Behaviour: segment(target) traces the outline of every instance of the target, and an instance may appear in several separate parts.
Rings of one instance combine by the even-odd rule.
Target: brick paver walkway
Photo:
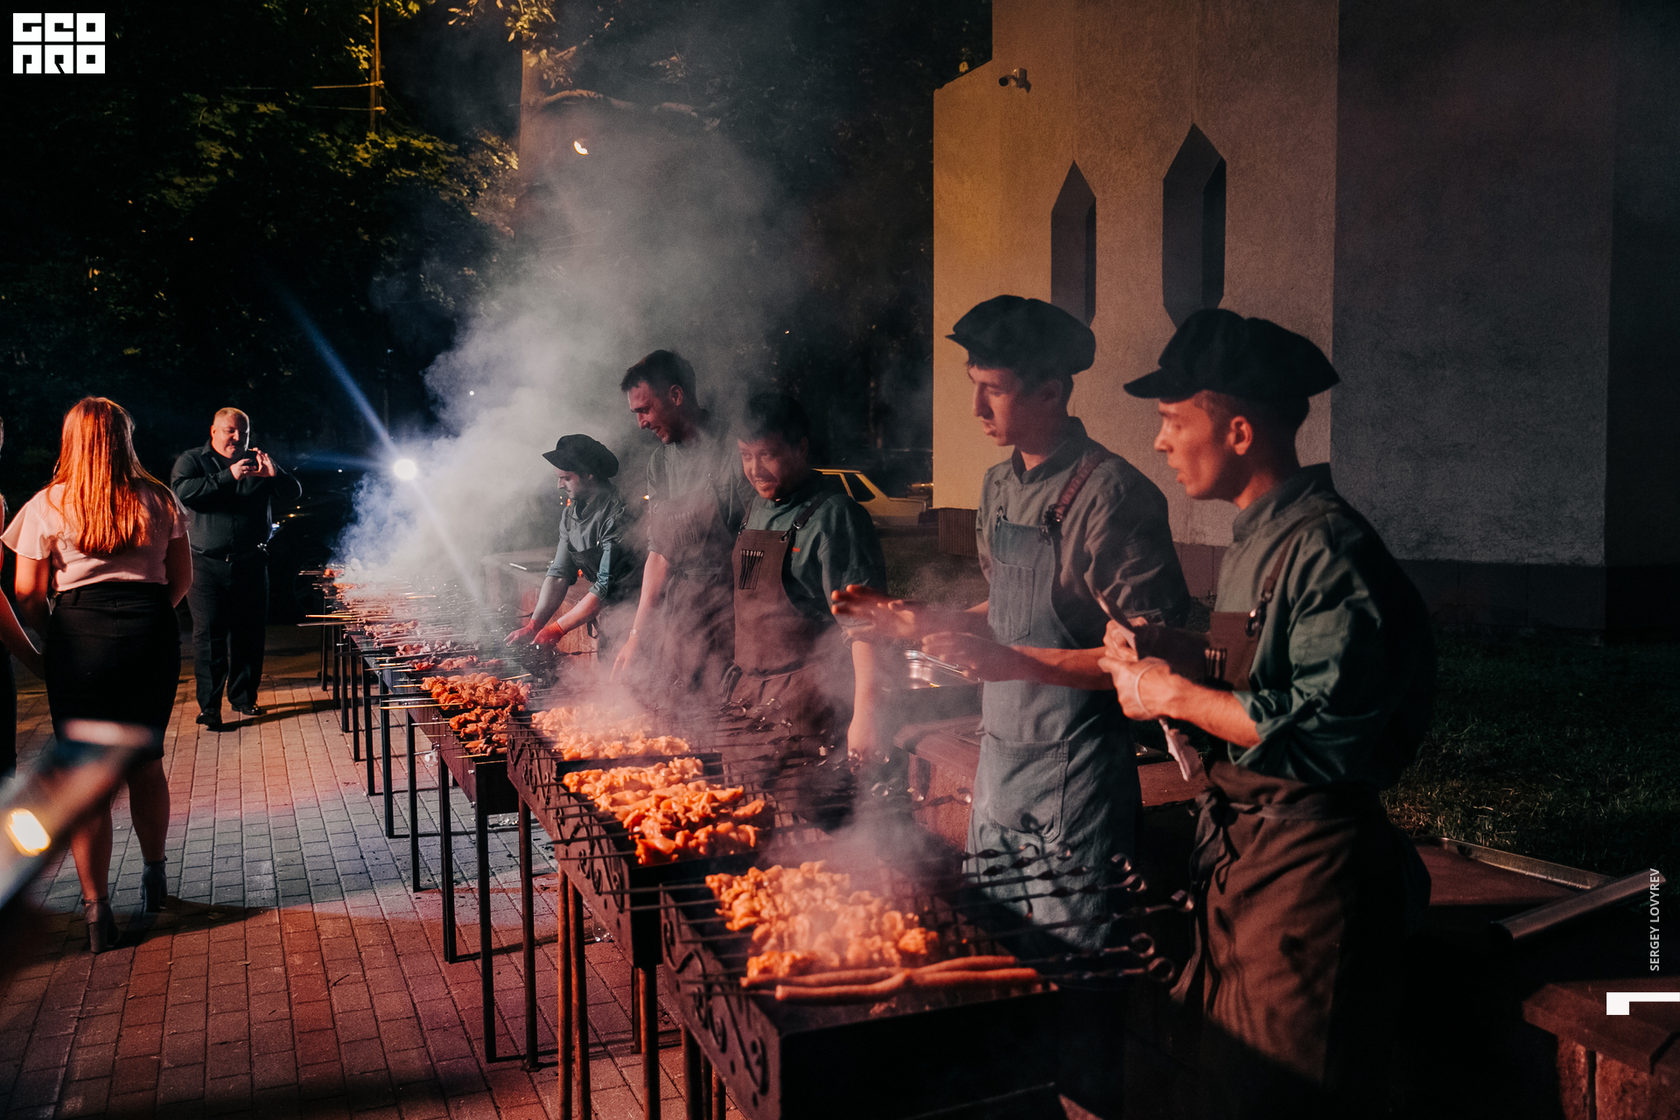
[[[512,829],[490,838],[500,1061],[484,1061],[478,962],[443,963],[440,892],[413,893],[400,795],[397,840],[384,837],[379,799],[369,797],[334,709],[316,684],[315,631],[274,627],[261,698],[268,714],[218,734],[196,726],[190,660],[185,666],[165,751],[173,804],[168,846],[170,904],[151,929],[136,929],[141,856],[119,796],[111,882],[113,907],[127,930],[118,949],[94,958],[87,950],[76,879],[68,858],[49,868],[30,891],[46,921],[0,984],[0,1114],[11,1117],[232,1115],[402,1118],[481,1117],[538,1118],[556,1115],[556,874],[541,842],[536,855],[540,1070],[527,1073],[514,1053],[524,1041],[518,938],[518,864]],[[589,947],[594,1113],[601,1118],[640,1117],[641,1057],[632,1055],[628,1013],[629,968],[615,945],[603,942]],[[471,807],[454,797],[459,948],[476,951],[476,884]],[[20,672],[20,752],[26,766],[51,733],[40,683]],[[664,1115],[681,1116],[676,1033],[663,1018]],[[438,841],[422,840],[423,883],[439,880]],[[436,793],[421,797],[420,829],[435,833]]]

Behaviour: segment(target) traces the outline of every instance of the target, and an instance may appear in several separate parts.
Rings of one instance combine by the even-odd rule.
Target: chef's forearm
[[[1113,685],[1110,675],[1097,664],[1103,653],[1102,646],[1086,649],[1067,649],[1024,647],[1015,647],[1016,652],[1025,658],[1030,665],[1030,679],[1038,683],[1095,691],[1111,689]]]
[[[632,631],[637,632],[652,622],[658,600],[669,575],[669,564],[667,558],[661,553],[650,551],[645,559],[641,590]]]
[[[1136,680],[1136,691],[1150,715],[1191,723],[1216,737],[1242,748],[1258,746],[1261,740],[1258,728],[1234,693],[1201,685],[1175,673],[1163,665],[1160,669],[1148,670]]]
[[[563,603],[567,588],[561,585],[560,579],[550,576],[545,576],[539,592],[538,598],[530,618],[531,627],[539,629],[550,620]]]
[[[577,603],[560,618],[555,623],[569,633],[586,624],[598,614],[602,606],[602,599],[591,590],[581,597]]]

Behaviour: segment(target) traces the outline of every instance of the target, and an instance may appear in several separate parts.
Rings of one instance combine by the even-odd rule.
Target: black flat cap
[[[1258,402],[1305,398],[1330,388],[1340,380],[1321,350],[1307,338],[1262,318],[1246,318],[1225,309],[1207,308],[1191,314],[1176,331],[1159,358],[1160,369],[1124,384],[1125,391],[1134,396],[1177,401],[1206,389]]]
[[[1095,340],[1090,328],[1063,309],[1041,300],[1002,294],[977,305],[959,319],[948,337],[968,349],[971,364],[1039,375],[1070,375],[1089,368],[1094,361]]]
[[[583,475],[589,475],[603,480],[615,477],[619,467],[618,460],[608,448],[587,435],[573,434],[560,437],[553,451],[542,453],[542,457],[558,470]]]

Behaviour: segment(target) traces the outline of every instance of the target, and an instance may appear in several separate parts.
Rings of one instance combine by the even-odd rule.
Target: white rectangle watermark
[[[12,74],[18,75],[106,74],[106,50],[107,20],[104,12],[12,12]]]

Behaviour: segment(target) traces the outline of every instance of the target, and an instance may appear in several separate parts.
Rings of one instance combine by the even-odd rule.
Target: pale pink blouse
[[[63,489],[61,484],[36,493],[0,535],[0,540],[22,557],[49,561],[53,576],[53,589],[58,592],[106,581],[168,584],[165,559],[170,541],[187,535],[186,519],[173,499],[152,499],[152,530],[144,543],[110,556],[90,556],[80,551],[66,531],[63,516],[52,502],[59,500]]]

